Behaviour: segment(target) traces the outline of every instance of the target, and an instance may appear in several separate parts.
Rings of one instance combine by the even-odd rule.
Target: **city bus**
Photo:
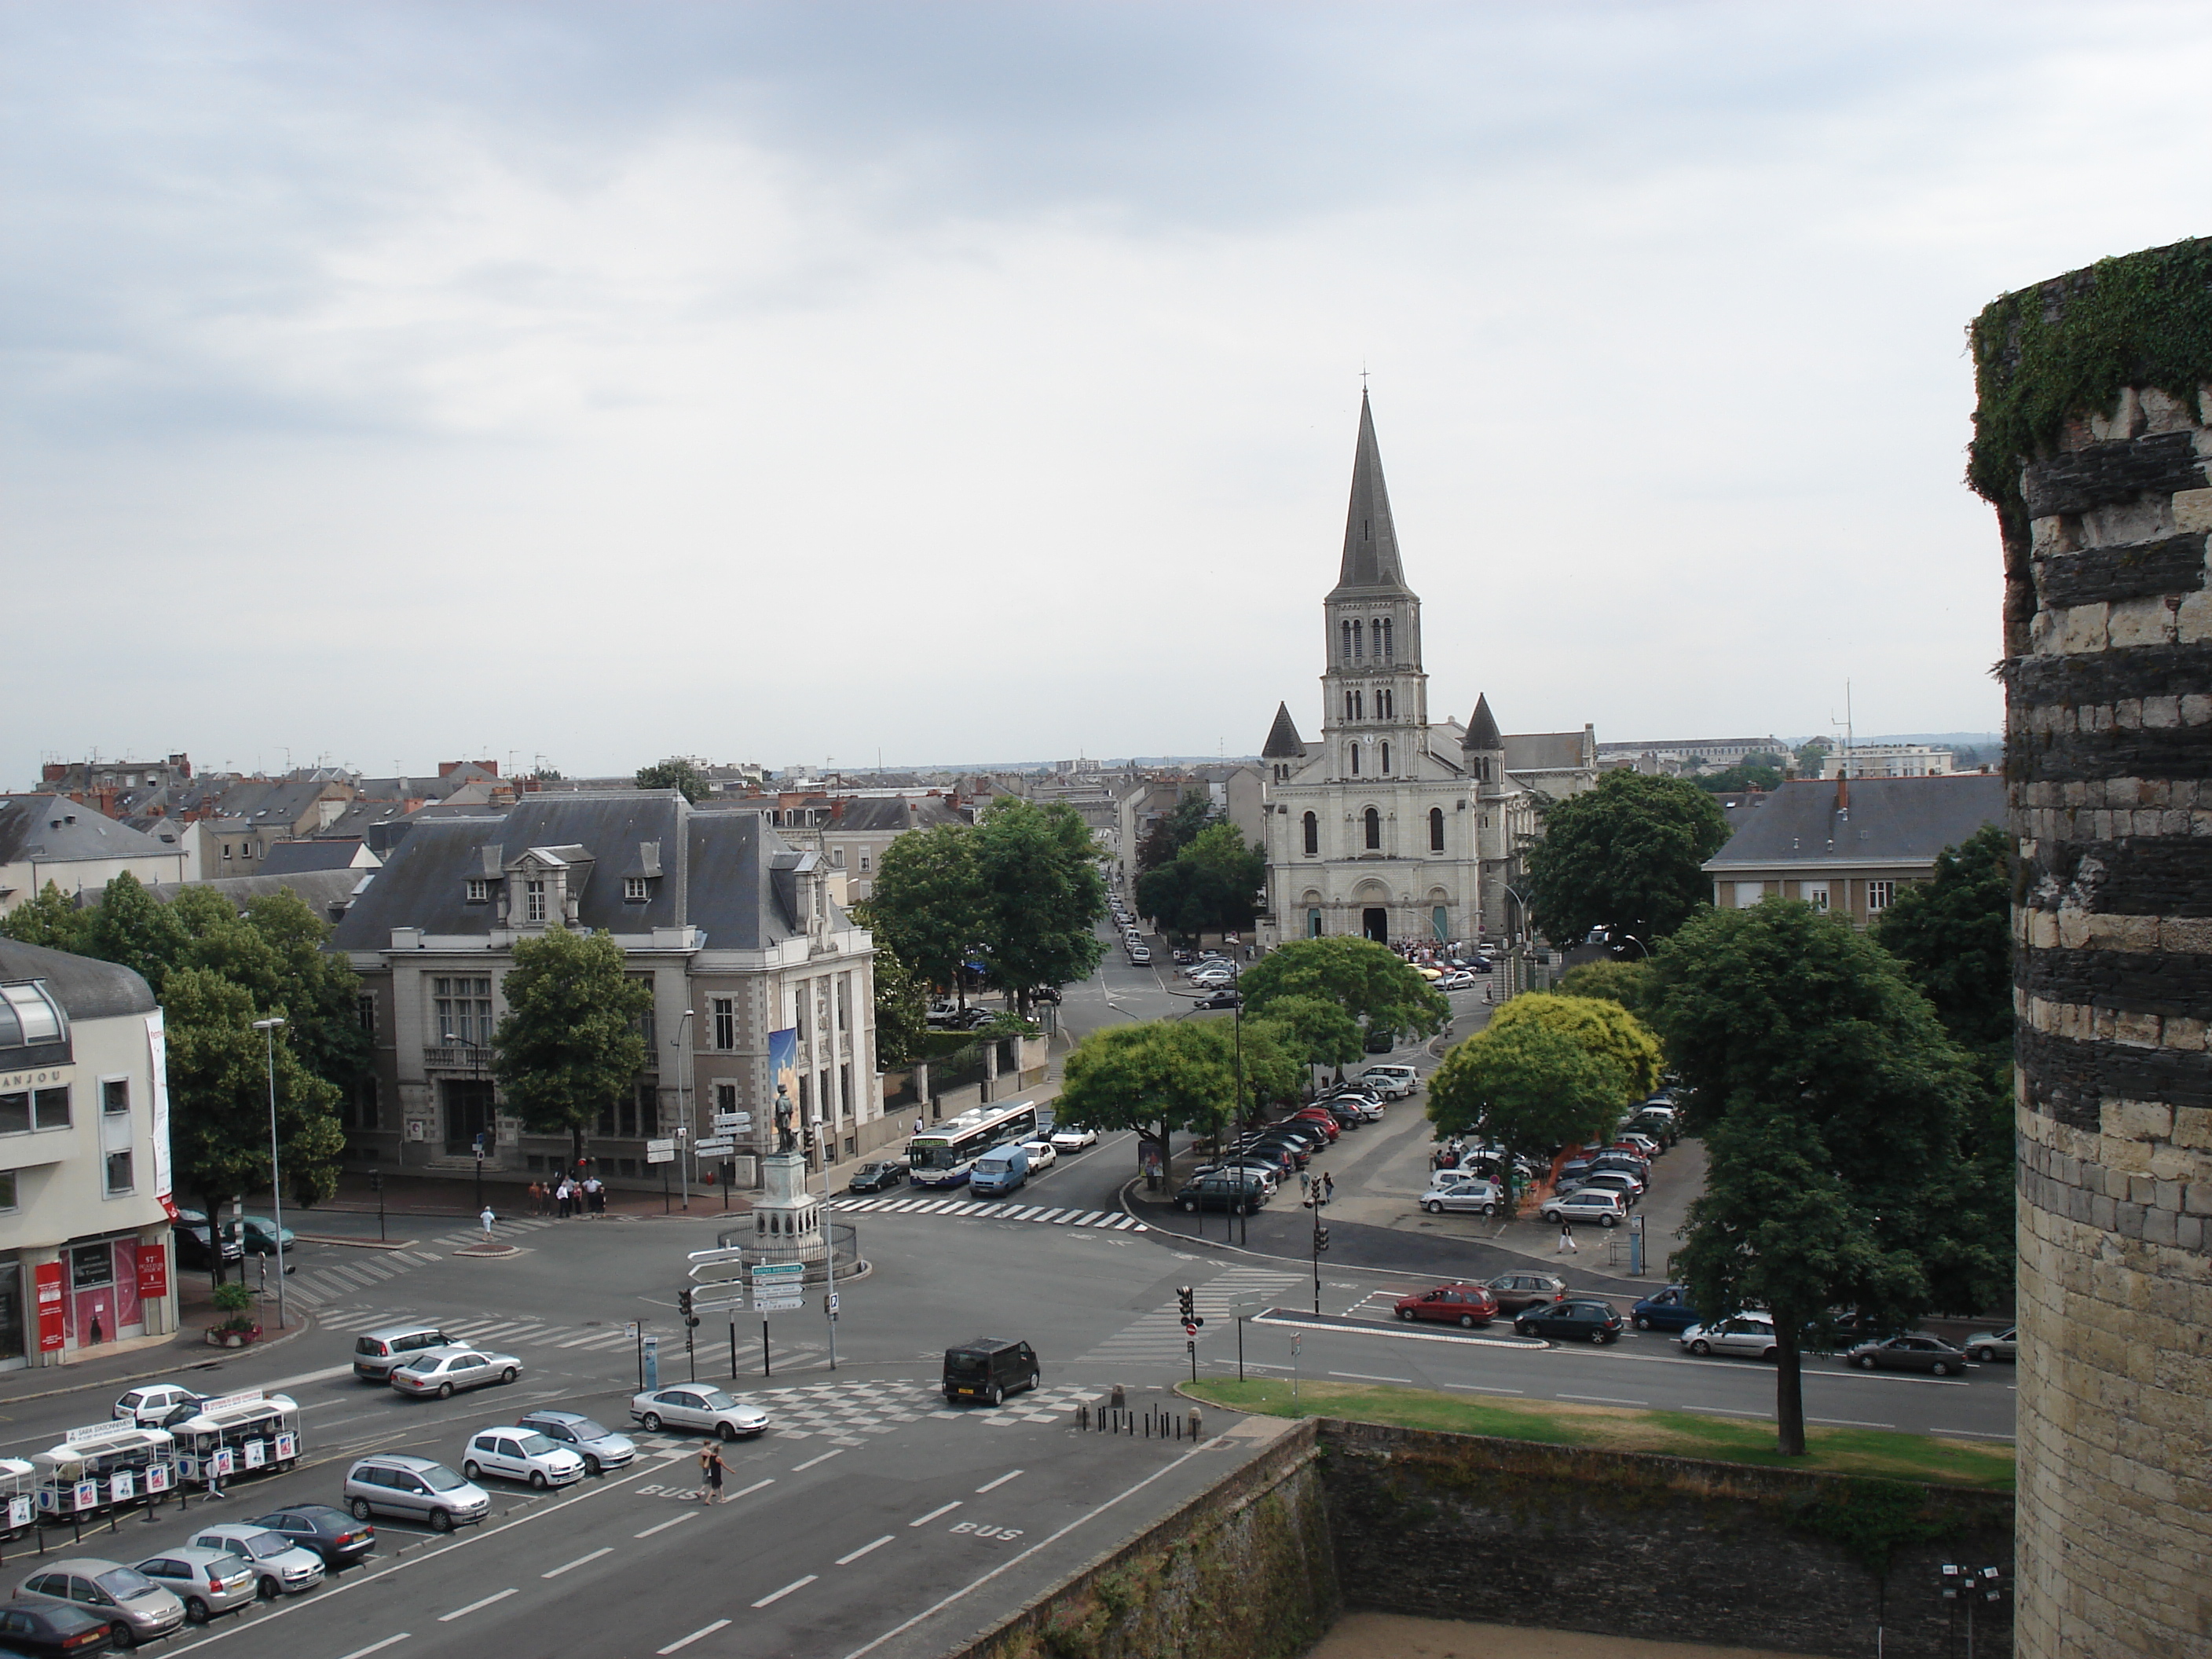
[[[976,1108],[918,1133],[910,1139],[907,1152],[910,1179],[916,1187],[947,1188],[966,1184],[976,1159],[1000,1146],[1035,1138],[1038,1128],[1038,1115],[1034,1102],[1023,1101]]]

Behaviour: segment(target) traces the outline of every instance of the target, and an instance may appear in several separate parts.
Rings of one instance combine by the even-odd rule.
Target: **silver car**
[[[388,1382],[396,1391],[417,1397],[433,1395],[441,1399],[449,1398],[457,1391],[495,1383],[513,1383],[521,1373],[521,1361],[515,1357],[463,1346],[453,1346],[422,1352],[392,1370]]]
[[[1540,1206],[1540,1214],[1545,1221],[1570,1223],[1594,1221],[1608,1229],[1619,1225],[1626,1215],[1626,1208],[1619,1194],[1601,1188],[1579,1191],[1550,1198]]]
[[[489,1495],[446,1466],[427,1458],[395,1454],[362,1457],[349,1468],[343,1492],[349,1512],[358,1520],[368,1521],[378,1513],[428,1524],[434,1531],[447,1531],[459,1524],[481,1522],[489,1512]]]
[[[561,1445],[541,1433],[516,1427],[500,1426],[479,1431],[471,1437],[461,1472],[471,1481],[479,1480],[487,1474],[526,1483],[539,1492],[582,1480],[586,1469],[579,1452]]]
[[[1771,1317],[1744,1312],[1711,1324],[1701,1323],[1690,1325],[1677,1335],[1678,1343],[1690,1352],[1702,1356],[1717,1352],[1742,1355],[1764,1359],[1773,1359],[1777,1352],[1777,1340]]]
[[[197,1545],[183,1545],[138,1564],[137,1570],[181,1600],[186,1621],[202,1625],[216,1614],[237,1611],[253,1604],[258,1597],[258,1576],[252,1565],[228,1552]]]
[[[1503,1200],[1498,1188],[1490,1181],[1474,1178],[1441,1179],[1421,1195],[1421,1208],[1432,1214],[1455,1212],[1475,1212],[1488,1216],[1496,1212]]]
[[[203,1548],[224,1550],[254,1570],[261,1598],[272,1601],[281,1595],[301,1594],[322,1583],[326,1571],[322,1557],[271,1528],[243,1522],[205,1527],[190,1540]]]
[[[2012,1362],[2017,1359],[2017,1326],[2008,1326],[2001,1332],[1972,1335],[1962,1345],[1969,1358],[1979,1363],[1987,1364],[2000,1360]]]
[[[627,1466],[635,1456],[635,1446],[628,1437],[611,1431],[592,1419],[577,1413],[557,1410],[541,1410],[526,1413],[518,1419],[517,1427],[532,1431],[574,1450],[582,1458],[586,1474],[595,1477],[605,1470]]]
[[[716,1434],[726,1442],[741,1436],[759,1436],[766,1431],[769,1419],[763,1408],[738,1400],[722,1391],[702,1385],[688,1385],[640,1393],[633,1398],[630,1413],[647,1431],[656,1431],[665,1426]]]
[[[52,1562],[31,1575],[17,1588],[18,1597],[64,1602],[109,1623],[117,1647],[126,1648],[167,1636],[183,1625],[186,1614],[181,1600],[134,1568],[99,1558],[74,1558]]]

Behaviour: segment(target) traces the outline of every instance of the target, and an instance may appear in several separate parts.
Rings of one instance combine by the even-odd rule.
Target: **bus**
[[[974,1109],[913,1136],[907,1151],[910,1181],[917,1187],[948,1188],[966,1184],[976,1159],[1001,1145],[1034,1139],[1038,1130],[1038,1113],[1033,1102],[1024,1101]]]

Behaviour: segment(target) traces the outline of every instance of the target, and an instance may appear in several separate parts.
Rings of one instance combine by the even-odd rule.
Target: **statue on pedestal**
[[[781,1085],[778,1089],[775,1111],[775,1151],[779,1153],[788,1153],[796,1150],[793,1124],[793,1107],[787,1091]]]

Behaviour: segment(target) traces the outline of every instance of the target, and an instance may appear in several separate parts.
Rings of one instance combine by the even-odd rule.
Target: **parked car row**
[[[1923,1332],[1881,1334],[1869,1330],[1869,1322],[1850,1315],[1830,1322],[1844,1335],[1838,1354],[1856,1368],[1922,1370],[1936,1376],[1963,1375],[1966,1361],[1986,1364],[2016,1358],[2016,1328],[1969,1336],[1955,1346]],[[1636,1303],[1630,1314],[1637,1329],[1674,1333],[1680,1346],[1695,1354],[1740,1354],[1763,1359],[1772,1359],[1778,1350],[1771,1314],[1749,1309],[1714,1322],[1701,1320],[1685,1286],[1669,1284]]]

